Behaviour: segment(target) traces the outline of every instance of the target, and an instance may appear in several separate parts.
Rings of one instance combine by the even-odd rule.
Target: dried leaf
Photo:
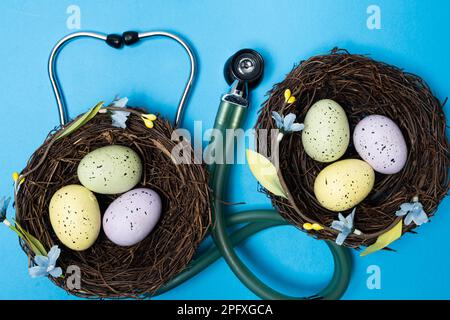
[[[15,226],[10,226],[10,228],[14,231],[24,240],[25,240],[30,247],[36,255],[38,255],[47,256],[47,252],[44,247],[39,240],[26,231],[16,222],[15,221]]]
[[[248,149],[246,150],[247,160],[250,168],[253,174],[260,184],[269,191],[274,194],[282,197],[287,198],[287,197],[281,185],[275,166],[266,158],[260,154],[252,150]]]
[[[100,102],[95,106],[74,122],[62,131],[62,133],[55,139],[59,139],[64,137],[79,129],[82,126],[92,119],[98,112],[103,106],[104,102],[102,102],[104,101]]]
[[[402,233],[402,229],[403,221],[402,219],[398,224],[384,234],[380,235],[375,243],[365,249],[360,255],[361,256],[365,256],[380,250],[384,248],[401,237]]]

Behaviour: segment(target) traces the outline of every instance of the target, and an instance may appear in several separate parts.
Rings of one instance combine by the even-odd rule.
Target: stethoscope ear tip
[[[122,36],[118,34],[111,34],[107,35],[105,42],[111,47],[118,49],[122,48],[123,44],[124,44]]]
[[[122,34],[122,37],[124,44],[128,46],[134,44],[139,41],[139,33],[135,31],[127,31]]]
[[[111,34],[107,35],[106,40],[105,40],[108,45],[114,48],[119,49],[123,47],[124,45],[129,46],[134,44],[139,41],[139,33],[135,31],[127,31],[122,34],[123,35],[115,34]]]
[[[238,51],[227,60],[224,67],[224,76],[226,81],[230,85],[237,80],[247,83],[248,87],[252,88],[258,85],[261,81],[263,76],[264,70],[264,60],[261,54],[256,51],[252,49],[246,48]]]

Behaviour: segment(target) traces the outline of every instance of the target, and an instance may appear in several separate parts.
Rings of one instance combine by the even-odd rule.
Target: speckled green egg
[[[49,206],[49,214],[52,227],[57,237],[64,245],[73,250],[80,251],[86,250],[93,245],[99,235],[101,224],[101,216],[98,202],[94,194],[86,188],[80,185],[68,185],[58,190],[52,197]]]
[[[349,144],[350,136],[350,132],[348,120],[344,110],[339,104],[332,100],[328,99],[324,99],[318,101],[311,106],[306,115],[304,121],[304,129],[302,133],[302,143],[306,153],[313,159],[320,162],[331,162],[340,158],[345,152]]]
[[[112,145],[97,149],[89,153],[80,161],[77,172],[81,184],[90,190],[97,193],[104,194],[117,194],[126,192],[130,190],[138,184],[141,178],[142,172],[142,163],[140,158],[136,152],[128,147],[117,145]]]
[[[365,199],[372,189],[374,185],[375,177],[374,171],[370,165],[364,161],[357,159],[346,159],[330,164],[321,171],[316,178],[314,184],[314,192],[317,199],[322,206],[332,211],[343,211],[352,208]]]

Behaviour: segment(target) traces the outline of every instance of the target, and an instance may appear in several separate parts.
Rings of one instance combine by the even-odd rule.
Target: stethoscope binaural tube
[[[130,46],[144,39],[156,37],[164,37],[172,40],[180,44],[188,55],[190,63],[190,73],[178,105],[174,121],[174,127],[178,127],[181,120],[184,108],[193,84],[197,68],[194,54],[191,48],[184,39],[172,33],[164,31],[152,31],[139,33],[135,31],[125,31],[122,35],[114,34],[107,35],[102,33],[96,32],[81,31],[72,33],[59,40],[52,50],[48,62],[48,73],[57,104],[59,115],[61,125],[65,125],[67,121],[67,111],[65,107],[64,97],[61,86],[59,83],[56,70],[56,62],[59,54],[63,47],[70,42],[76,39],[83,38],[88,38],[100,40],[104,42],[113,48],[118,49],[124,46]]]

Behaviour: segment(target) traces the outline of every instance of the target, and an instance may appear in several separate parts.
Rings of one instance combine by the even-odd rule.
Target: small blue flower
[[[396,211],[396,216],[406,216],[404,219],[404,225],[408,225],[412,222],[414,222],[418,227],[422,224],[427,223],[429,220],[427,215],[423,209],[423,205],[417,200],[410,203],[404,203],[400,206],[400,210]]]
[[[126,107],[128,102],[128,98],[127,97],[121,98],[116,97],[113,101],[112,104],[112,106],[120,108],[124,108]]]
[[[50,250],[47,256],[43,256],[39,255],[35,256],[34,261],[36,264],[36,266],[29,268],[29,275],[33,278],[39,277],[50,276],[57,278],[62,275],[62,270],[60,267],[56,267],[56,262],[60,255],[61,251],[56,244]]]
[[[286,117],[281,116],[278,112],[273,111],[272,113],[272,117],[275,121],[275,123],[278,129],[280,129],[283,133],[294,132],[300,131],[304,129],[304,125],[303,124],[295,123],[296,117],[297,116],[293,113],[289,113]]]
[[[124,129],[126,128],[126,122],[128,119],[129,114],[130,116],[130,112],[124,111],[120,111],[112,110],[111,113],[112,125],[116,127],[118,127]],[[126,108],[126,106],[128,102],[128,98],[124,97],[126,98],[117,99],[119,98],[114,99],[111,106],[121,108]]]
[[[339,221],[333,221],[331,227],[332,228],[340,232],[337,237],[335,241],[337,245],[342,245],[345,240],[348,236],[350,234],[353,232],[353,222],[356,209],[355,207],[352,211],[348,216],[344,218],[344,217],[340,212],[338,215]]]
[[[11,199],[10,197],[2,197],[0,200],[0,223],[4,223],[3,222],[6,218],[7,214],[7,210]]]

